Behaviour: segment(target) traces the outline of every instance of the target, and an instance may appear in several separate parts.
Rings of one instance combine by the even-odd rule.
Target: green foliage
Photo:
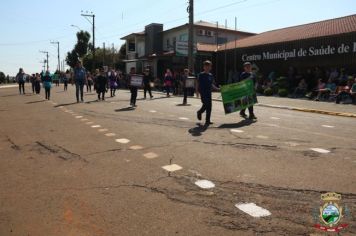
[[[272,96],[273,94],[273,89],[271,88],[267,88],[266,90],[265,88],[264,95],[267,96]]]
[[[287,97],[288,95],[289,94],[287,89],[279,89],[278,91],[278,95],[281,97]]]
[[[77,42],[72,51],[67,53],[66,61],[67,65],[68,65],[73,68],[76,64],[80,58],[84,57],[88,52],[89,47],[90,47],[89,43],[90,39],[90,34],[86,31],[81,31],[77,33]]]
[[[5,83],[6,77],[4,73],[0,71],[0,84],[3,83]]]

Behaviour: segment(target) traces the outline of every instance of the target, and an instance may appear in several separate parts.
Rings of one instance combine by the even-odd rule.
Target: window
[[[188,40],[188,34],[183,34],[179,36],[179,41],[182,42],[187,42]]]
[[[205,30],[200,30],[202,29],[198,30],[198,35],[203,36],[205,35]]]
[[[211,37],[212,37],[216,34],[212,31],[206,31],[206,36]]]

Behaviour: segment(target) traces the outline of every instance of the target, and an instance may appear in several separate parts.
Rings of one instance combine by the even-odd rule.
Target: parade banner
[[[134,87],[142,87],[143,83],[143,76],[141,75],[132,75],[130,81],[130,85]]]
[[[188,88],[195,88],[196,86],[196,77],[192,77],[190,76],[186,79],[185,83],[185,87]]]
[[[254,83],[251,79],[247,79],[238,83],[237,83],[226,85],[221,87],[221,92],[225,113],[225,114],[229,114],[235,112],[237,112],[243,109],[245,109],[257,103],[257,98],[256,94],[254,90]]]

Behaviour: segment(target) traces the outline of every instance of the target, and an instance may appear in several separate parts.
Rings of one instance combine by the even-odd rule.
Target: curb
[[[331,111],[320,110],[304,108],[293,107],[285,106],[272,105],[268,104],[262,104],[260,103],[256,105],[258,106],[272,108],[280,109],[297,111],[301,112],[305,112],[319,114],[336,116],[352,118],[356,118],[356,114],[354,113],[335,112]],[[222,100],[220,99],[214,98],[211,100],[218,102],[222,102]],[[152,93],[159,94],[162,92],[152,91]],[[190,98],[197,99],[201,99],[194,96],[195,97],[188,97]],[[183,97],[181,96],[175,96],[171,95],[174,97]]]

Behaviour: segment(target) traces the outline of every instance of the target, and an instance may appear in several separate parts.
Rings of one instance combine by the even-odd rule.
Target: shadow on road
[[[199,123],[195,124],[198,126],[195,127],[188,130],[190,131],[188,131],[192,136],[196,137],[200,136],[207,130],[209,126],[207,125],[202,125]]]
[[[115,112],[122,112],[133,111],[136,109],[133,107],[124,107],[126,108],[116,109]]]
[[[38,100],[40,101],[35,101],[24,103],[27,104],[32,104],[39,103],[47,101],[48,100]]]
[[[247,119],[245,120],[243,120],[237,123],[225,124],[220,125],[218,128],[221,129],[226,129],[241,128],[246,126],[250,126],[252,124],[256,122],[257,121]]]
[[[182,107],[188,107],[192,105],[190,104],[178,104],[175,106]]]
[[[54,107],[61,107],[73,105],[78,104],[80,103],[74,102],[70,103],[64,104],[59,104]]]

